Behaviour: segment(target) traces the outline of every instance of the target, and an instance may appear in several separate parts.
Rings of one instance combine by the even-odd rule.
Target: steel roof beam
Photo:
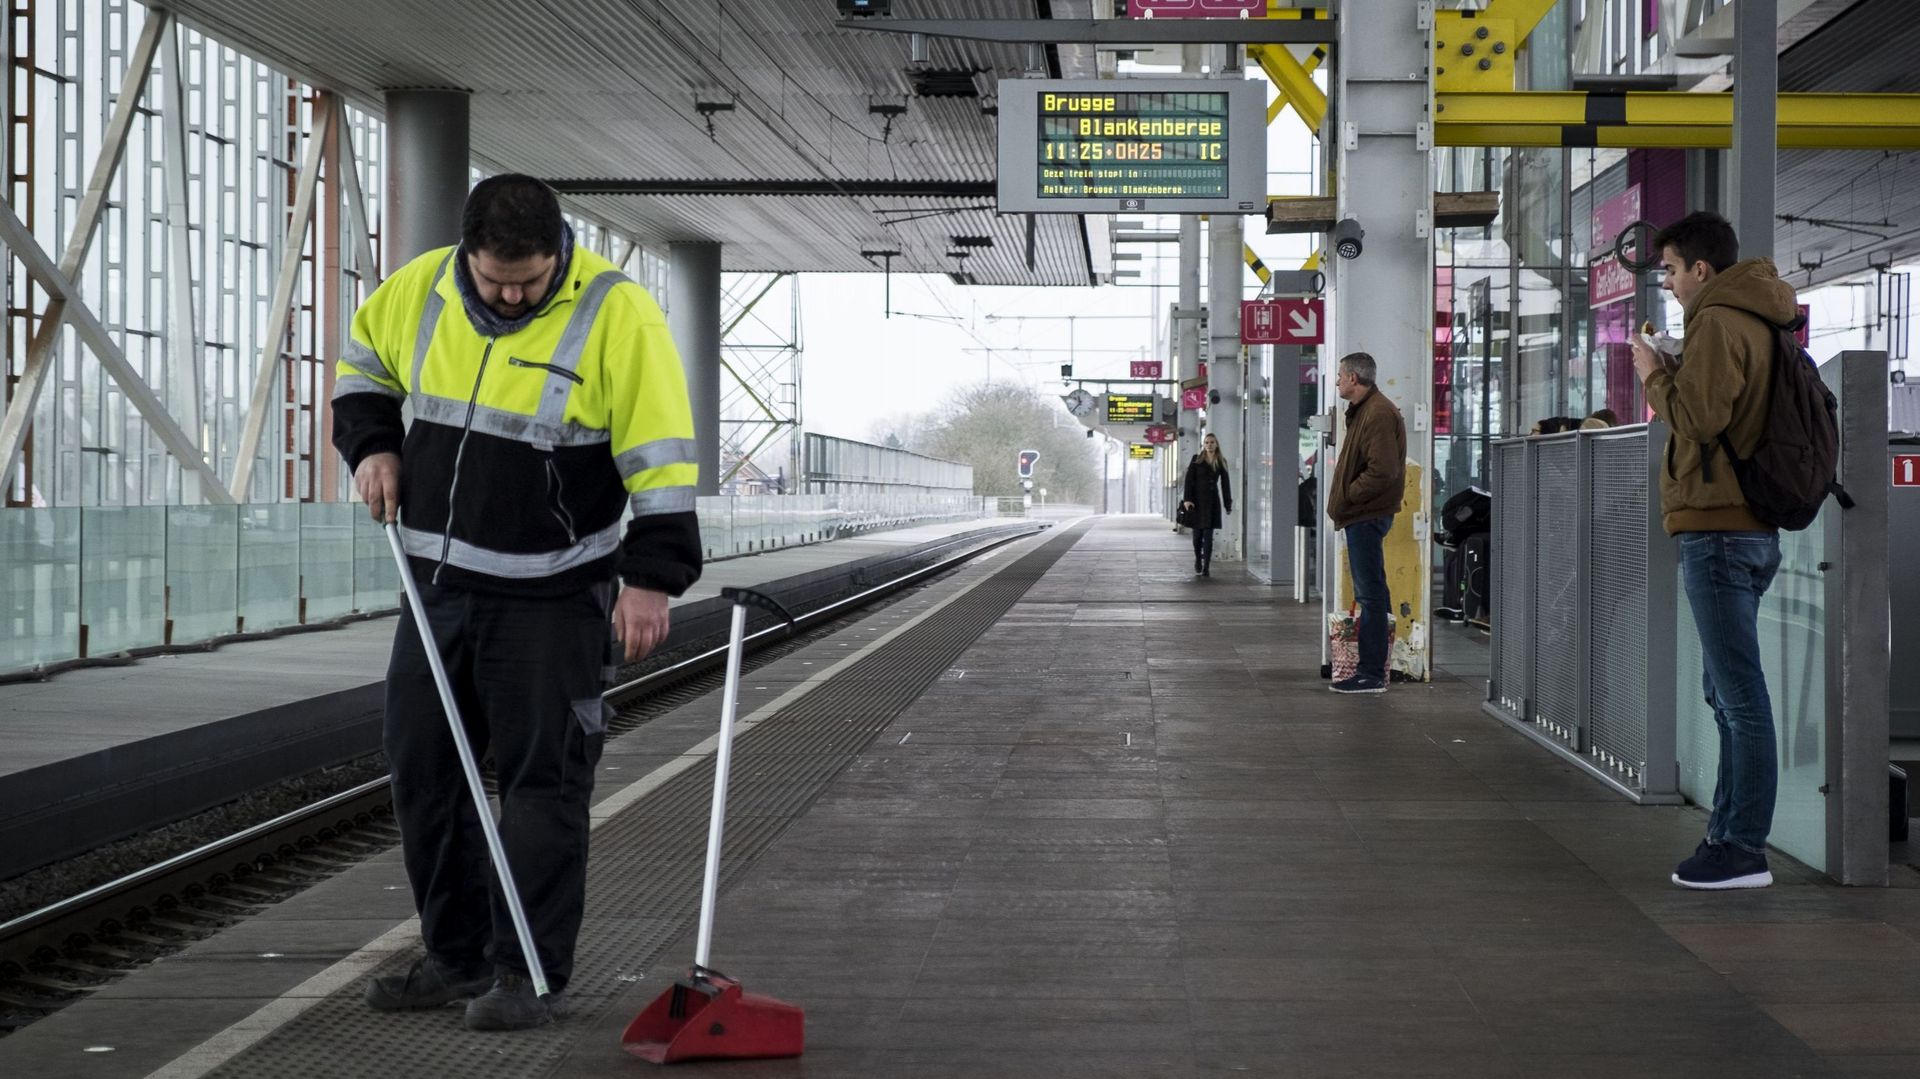
[[[851,197],[992,198],[997,192],[996,180],[845,180],[637,179],[604,178],[600,179],[549,179],[544,182],[561,194],[666,196],[683,195],[740,196],[847,196]]]
[[[1088,44],[1117,47],[1174,44],[1328,44],[1335,41],[1337,30],[1332,19],[1125,19],[1095,20],[917,19],[865,18],[835,22],[837,28],[1018,44]]]

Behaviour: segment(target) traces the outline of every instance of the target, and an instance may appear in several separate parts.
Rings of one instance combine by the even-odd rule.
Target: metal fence
[[[971,495],[973,490],[973,468],[969,465],[925,456],[900,449],[810,433],[804,438],[804,494],[907,492],[946,495]]]
[[[1675,571],[1672,545],[1660,526],[1656,477],[1665,443],[1665,427],[1652,425],[1500,441],[1493,446],[1492,477],[1495,523],[1492,541],[1493,645],[1487,708],[1640,802],[1679,802],[1674,747],[1674,681]]]

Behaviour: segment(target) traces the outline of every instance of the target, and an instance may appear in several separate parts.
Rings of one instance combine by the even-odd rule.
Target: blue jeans
[[[1773,713],[1760,655],[1757,620],[1760,603],[1780,566],[1781,554],[1778,535],[1770,532],[1711,532],[1680,535],[1680,558],[1684,585],[1695,619],[1703,655],[1705,700],[1713,710],[1721,746],[1707,838],[1713,843],[1728,843],[1752,853],[1763,853],[1775,808],[1778,766]]]
[[[1356,631],[1358,654],[1356,676],[1382,681],[1386,680],[1388,653],[1388,620],[1391,604],[1384,559],[1383,542],[1393,523],[1393,516],[1354,522],[1345,529],[1350,567],[1360,619]]]

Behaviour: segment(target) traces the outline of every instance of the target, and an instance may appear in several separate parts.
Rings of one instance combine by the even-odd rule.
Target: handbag
[[[1177,525],[1185,527],[1192,527],[1197,508],[1188,505],[1183,502],[1176,510],[1175,521]]]

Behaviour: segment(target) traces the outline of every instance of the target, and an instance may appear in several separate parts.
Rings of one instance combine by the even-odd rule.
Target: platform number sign
[[[1032,477],[1034,466],[1041,454],[1038,450],[1027,449],[1018,452],[1018,476],[1023,479]]]
[[[1892,485],[1896,487],[1920,487],[1920,455],[1895,455],[1892,459]]]

